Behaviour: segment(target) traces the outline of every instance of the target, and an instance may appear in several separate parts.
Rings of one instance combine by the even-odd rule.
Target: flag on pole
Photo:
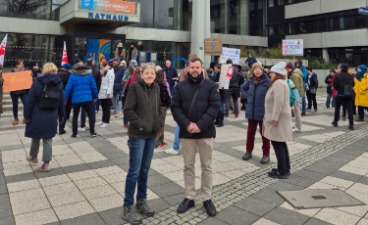
[[[3,65],[4,65],[4,60],[6,48],[7,38],[7,34],[6,34],[2,42],[1,41],[0,50],[0,64]]]
[[[64,40],[64,43],[63,52],[61,65],[67,64],[68,63],[68,59],[66,46],[66,42]]]

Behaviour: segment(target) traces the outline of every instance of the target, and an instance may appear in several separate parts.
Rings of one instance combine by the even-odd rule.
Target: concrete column
[[[240,26],[239,27],[241,36],[242,35],[249,35],[249,1],[247,0],[239,0],[240,10],[239,18],[239,22]]]
[[[327,62],[329,62],[329,58],[328,49],[324,48],[323,50],[322,48],[322,55],[323,59]]]
[[[175,30],[180,30],[182,29],[182,25],[181,21],[183,20],[182,16],[183,12],[182,5],[182,0],[174,0],[174,18],[173,20],[174,26],[173,26]]]
[[[210,62],[211,58],[210,56],[204,56],[204,38],[211,38],[210,27],[210,0],[193,0],[192,5],[192,16],[191,39],[191,53],[196,53],[199,58],[203,59],[205,68],[209,67]]]

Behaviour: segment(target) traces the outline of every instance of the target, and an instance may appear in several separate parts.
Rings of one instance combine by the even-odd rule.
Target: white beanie
[[[280,62],[275,65],[271,67],[270,72],[273,72],[280,75],[287,76],[287,72],[285,68],[287,64],[284,62]]]

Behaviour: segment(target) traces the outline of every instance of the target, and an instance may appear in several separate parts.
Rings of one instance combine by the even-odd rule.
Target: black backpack
[[[38,105],[41,109],[52,110],[58,109],[60,103],[61,97],[61,91],[59,87],[58,88],[58,83],[55,83],[55,81],[52,81],[47,84],[44,84],[39,78],[38,80],[40,83],[42,88],[41,93],[37,101]]]
[[[349,84],[345,84],[344,87],[344,93],[343,93],[345,97],[353,97],[354,94],[353,85]]]

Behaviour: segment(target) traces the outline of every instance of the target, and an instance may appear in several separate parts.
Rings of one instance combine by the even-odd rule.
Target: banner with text
[[[99,11],[104,11],[113,13],[132,14],[136,14],[136,4],[135,2],[131,2],[119,0],[80,0],[80,7],[81,9],[85,9]]]
[[[303,39],[297,39],[295,40],[282,40],[282,55],[287,56],[300,56],[304,55]]]
[[[220,57],[220,61],[219,59],[220,64],[226,63],[227,58],[228,59],[231,59],[233,62],[233,64],[239,64],[240,56],[240,49],[228,48],[223,47],[222,50],[222,55]]]
[[[32,84],[32,71],[28,70],[26,71],[17,72],[3,73],[2,75],[4,80],[3,91],[4,92],[8,92],[20,90],[30,89],[30,88]]]

